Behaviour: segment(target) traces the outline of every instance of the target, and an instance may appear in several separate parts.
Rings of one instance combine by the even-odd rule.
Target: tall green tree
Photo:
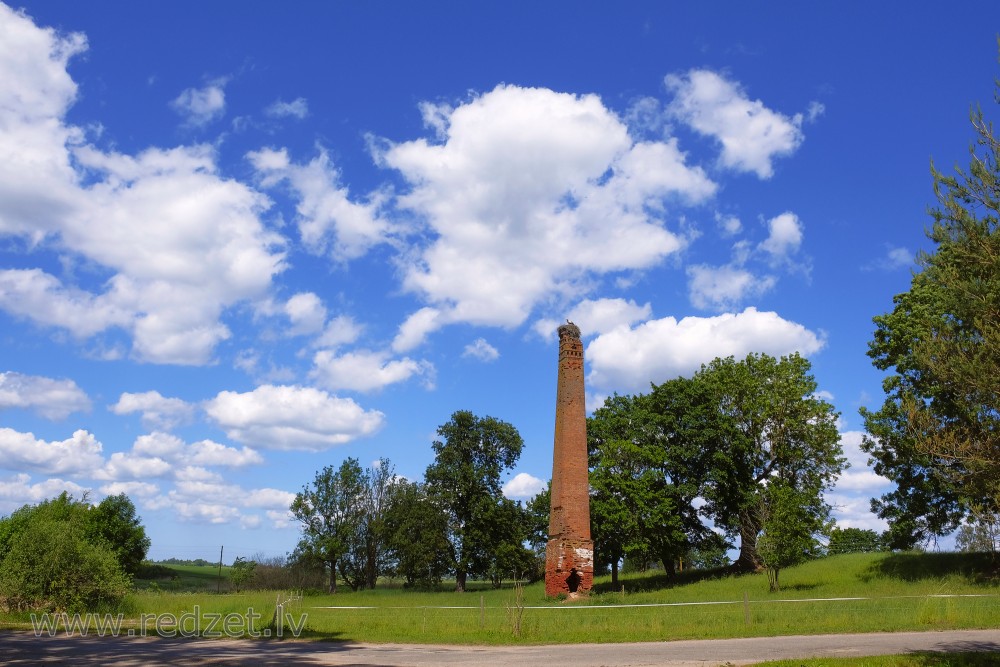
[[[392,486],[397,483],[395,468],[387,458],[381,458],[369,468],[362,469],[359,480],[360,494],[357,510],[356,534],[338,565],[342,578],[355,590],[362,588],[374,589],[378,578],[387,571],[388,545],[386,518]]]
[[[588,422],[592,495],[591,512],[595,551],[611,569],[613,584],[617,584],[619,561],[624,557],[641,562],[658,559],[669,573],[674,571],[674,563],[688,552],[706,533],[694,504],[704,477],[702,448],[698,445],[699,433],[689,428],[698,421],[695,415],[701,407],[693,381],[680,378],[654,388],[650,395],[626,396],[615,395],[607,399]]]
[[[481,523],[482,527],[488,527],[490,534],[479,536],[479,541],[488,545],[485,561],[486,574],[495,588],[500,588],[504,580],[521,580],[527,578],[533,578],[536,567],[534,553],[526,545],[530,536],[530,518],[525,508],[519,503],[502,496],[497,502],[485,503],[482,509],[488,521]]]
[[[391,487],[385,522],[388,554],[394,573],[404,578],[406,586],[424,589],[432,589],[438,586],[444,577],[451,569],[454,558],[448,532],[448,513],[428,492],[425,484],[401,480]]]
[[[862,410],[868,434],[862,447],[874,457],[876,472],[896,482],[896,490],[873,502],[874,511],[889,521],[893,546],[909,546],[954,530],[974,502],[984,512],[1000,510],[1000,228],[1000,146],[980,107],[970,114],[975,137],[970,149],[970,169],[947,176],[930,165],[937,204],[930,212],[933,222],[927,233],[935,248],[919,255],[909,291],[895,296],[893,311],[874,318],[876,330],[868,352],[877,368],[890,372],[882,384],[887,397],[880,411]]]
[[[358,548],[360,531],[364,517],[366,489],[364,472],[356,458],[347,458],[338,469],[328,466],[317,472],[311,485],[307,485],[297,494],[290,507],[290,511],[302,525],[303,535],[296,549],[296,560],[322,563],[329,573],[329,593],[336,593],[338,567],[349,552]]]
[[[429,494],[448,515],[449,535],[452,546],[457,591],[464,591],[468,574],[487,576],[493,555],[504,542],[491,522],[495,516],[497,506],[502,504],[501,474],[515,466],[523,447],[523,440],[515,427],[508,423],[489,416],[480,418],[468,411],[457,411],[437,432],[442,439],[434,442],[435,461],[426,469],[425,480]]]
[[[757,551],[757,538],[763,529],[759,508],[769,501],[764,489],[779,482],[783,487],[797,489],[812,501],[807,505],[816,512],[825,513],[829,510],[821,498],[848,464],[843,456],[836,424],[838,416],[832,405],[816,395],[817,386],[808,361],[797,354],[776,358],[763,354],[750,354],[743,360],[717,359],[703,368],[695,378],[706,383],[713,402],[711,457],[704,494],[707,504],[701,509],[719,527],[740,538],[740,554],[735,567],[746,570],[761,569],[763,563]]]

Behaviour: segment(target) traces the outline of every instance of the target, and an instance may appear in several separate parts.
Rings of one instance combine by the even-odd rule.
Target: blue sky
[[[227,556],[284,555],[299,538],[286,506],[317,469],[355,456],[365,465],[387,456],[403,476],[419,479],[431,461],[435,430],[460,408],[510,421],[525,437],[524,453],[505,486],[511,498],[528,498],[550,477],[558,324],[570,317],[585,333],[589,408],[613,392],[630,393],[693,371],[716,356],[799,352],[811,359],[819,389],[841,411],[844,448],[853,464],[830,496],[841,526],[884,528],[868,511],[868,499],[887,490],[858,452],[861,407],[881,404],[881,379],[865,355],[874,316],[891,308],[891,296],[906,289],[933,200],[929,160],[944,169],[967,163],[970,106],[981,102],[991,115],[1000,11],[992,2],[957,3],[945,12],[932,3],[626,3],[336,3],[112,3],[34,2],[0,8],[0,513],[68,490],[94,498],[123,491],[135,501],[153,543],[151,557],[212,558],[224,544]]]

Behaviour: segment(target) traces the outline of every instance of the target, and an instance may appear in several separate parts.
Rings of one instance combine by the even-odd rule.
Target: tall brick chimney
[[[593,543],[590,530],[588,463],[584,378],[584,357],[579,327],[569,322],[558,329],[559,339],[558,376],[549,535],[546,553],[545,587],[547,596],[582,593],[591,589],[593,578]]]

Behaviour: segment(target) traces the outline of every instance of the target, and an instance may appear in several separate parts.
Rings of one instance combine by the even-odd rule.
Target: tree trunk
[[[676,577],[676,572],[674,560],[672,555],[662,555],[660,561],[665,573],[669,581],[674,581]]]
[[[740,554],[734,566],[735,569],[742,572],[755,572],[759,571],[763,568],[763,564],[757,551],[756,546],[756,541],[759,530],[757,523],[745,518],[740,527],[740,537],[741,541],[740,550]]]
[[[336,560],[330,561],[329,594],[336,594],[337,588]]]
[[[455,592],[465,592],[466,581],[467,577],[467,572],[463,570],[464,571],[456,571],[456,585]]]
[[[778,579],[779,569],[777,568],[768,568],[768,576],[770,587],[770,592],[776,592],[780,590],[780,587]]]
[[[618,585],[619,581],[619,560],[616,558],[611,561],[611,583],[613,587],[617,590]]]

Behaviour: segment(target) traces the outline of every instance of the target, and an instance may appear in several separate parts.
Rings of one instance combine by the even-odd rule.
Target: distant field
[[[398,586],[385,586],[375,590],[293,598],[292,594],[269,591],[216,594],[218,567],[169,566],[179,573],[170,586],[189,586],[184,592],[142,581],[127,603],[126,616],[134,621],[142,614],[189,614],[196,608],[200,614],[256,614],[255,630],[274,626],[275,605],[282,600],[287,619],[297,625],[304,620],[306,637],[369,642],[490,644],[653,641],[736,637],[1000,627],[1000,592],[996,563],[986,555],[952,554],[851,554],[824,558],[781,572],[782,591],[769,593],[766,575],[723,576],[694,571],[684,573],[673,585],[657,574],[625,576],[615,591],[607,578],[597,578],[594,592],[585,599],[569,602],[546,599],[541,582],[524,587],[520,604],[515,589],[485,589],[465,593],[404,591]],[[933,663],[898,663],[900,665],[979,665],[973,662]],[[25,620],[9,614],[0,616],[9,623]],[[897,663],[853,663],[895,667]],[[227,588],[224,567],[222,589]]]
[[[230,592],[229,572],[231,568],[225,565],[221,569],[221,576],[219,566],[182,565],[175,565],[153,564],[153,567],[147,567],[135,580],[135,587],[140,590],[184,591],[188,592],[201,591],[213,591]],[[144,575],[160,575],[146,578],[140,578]]]

